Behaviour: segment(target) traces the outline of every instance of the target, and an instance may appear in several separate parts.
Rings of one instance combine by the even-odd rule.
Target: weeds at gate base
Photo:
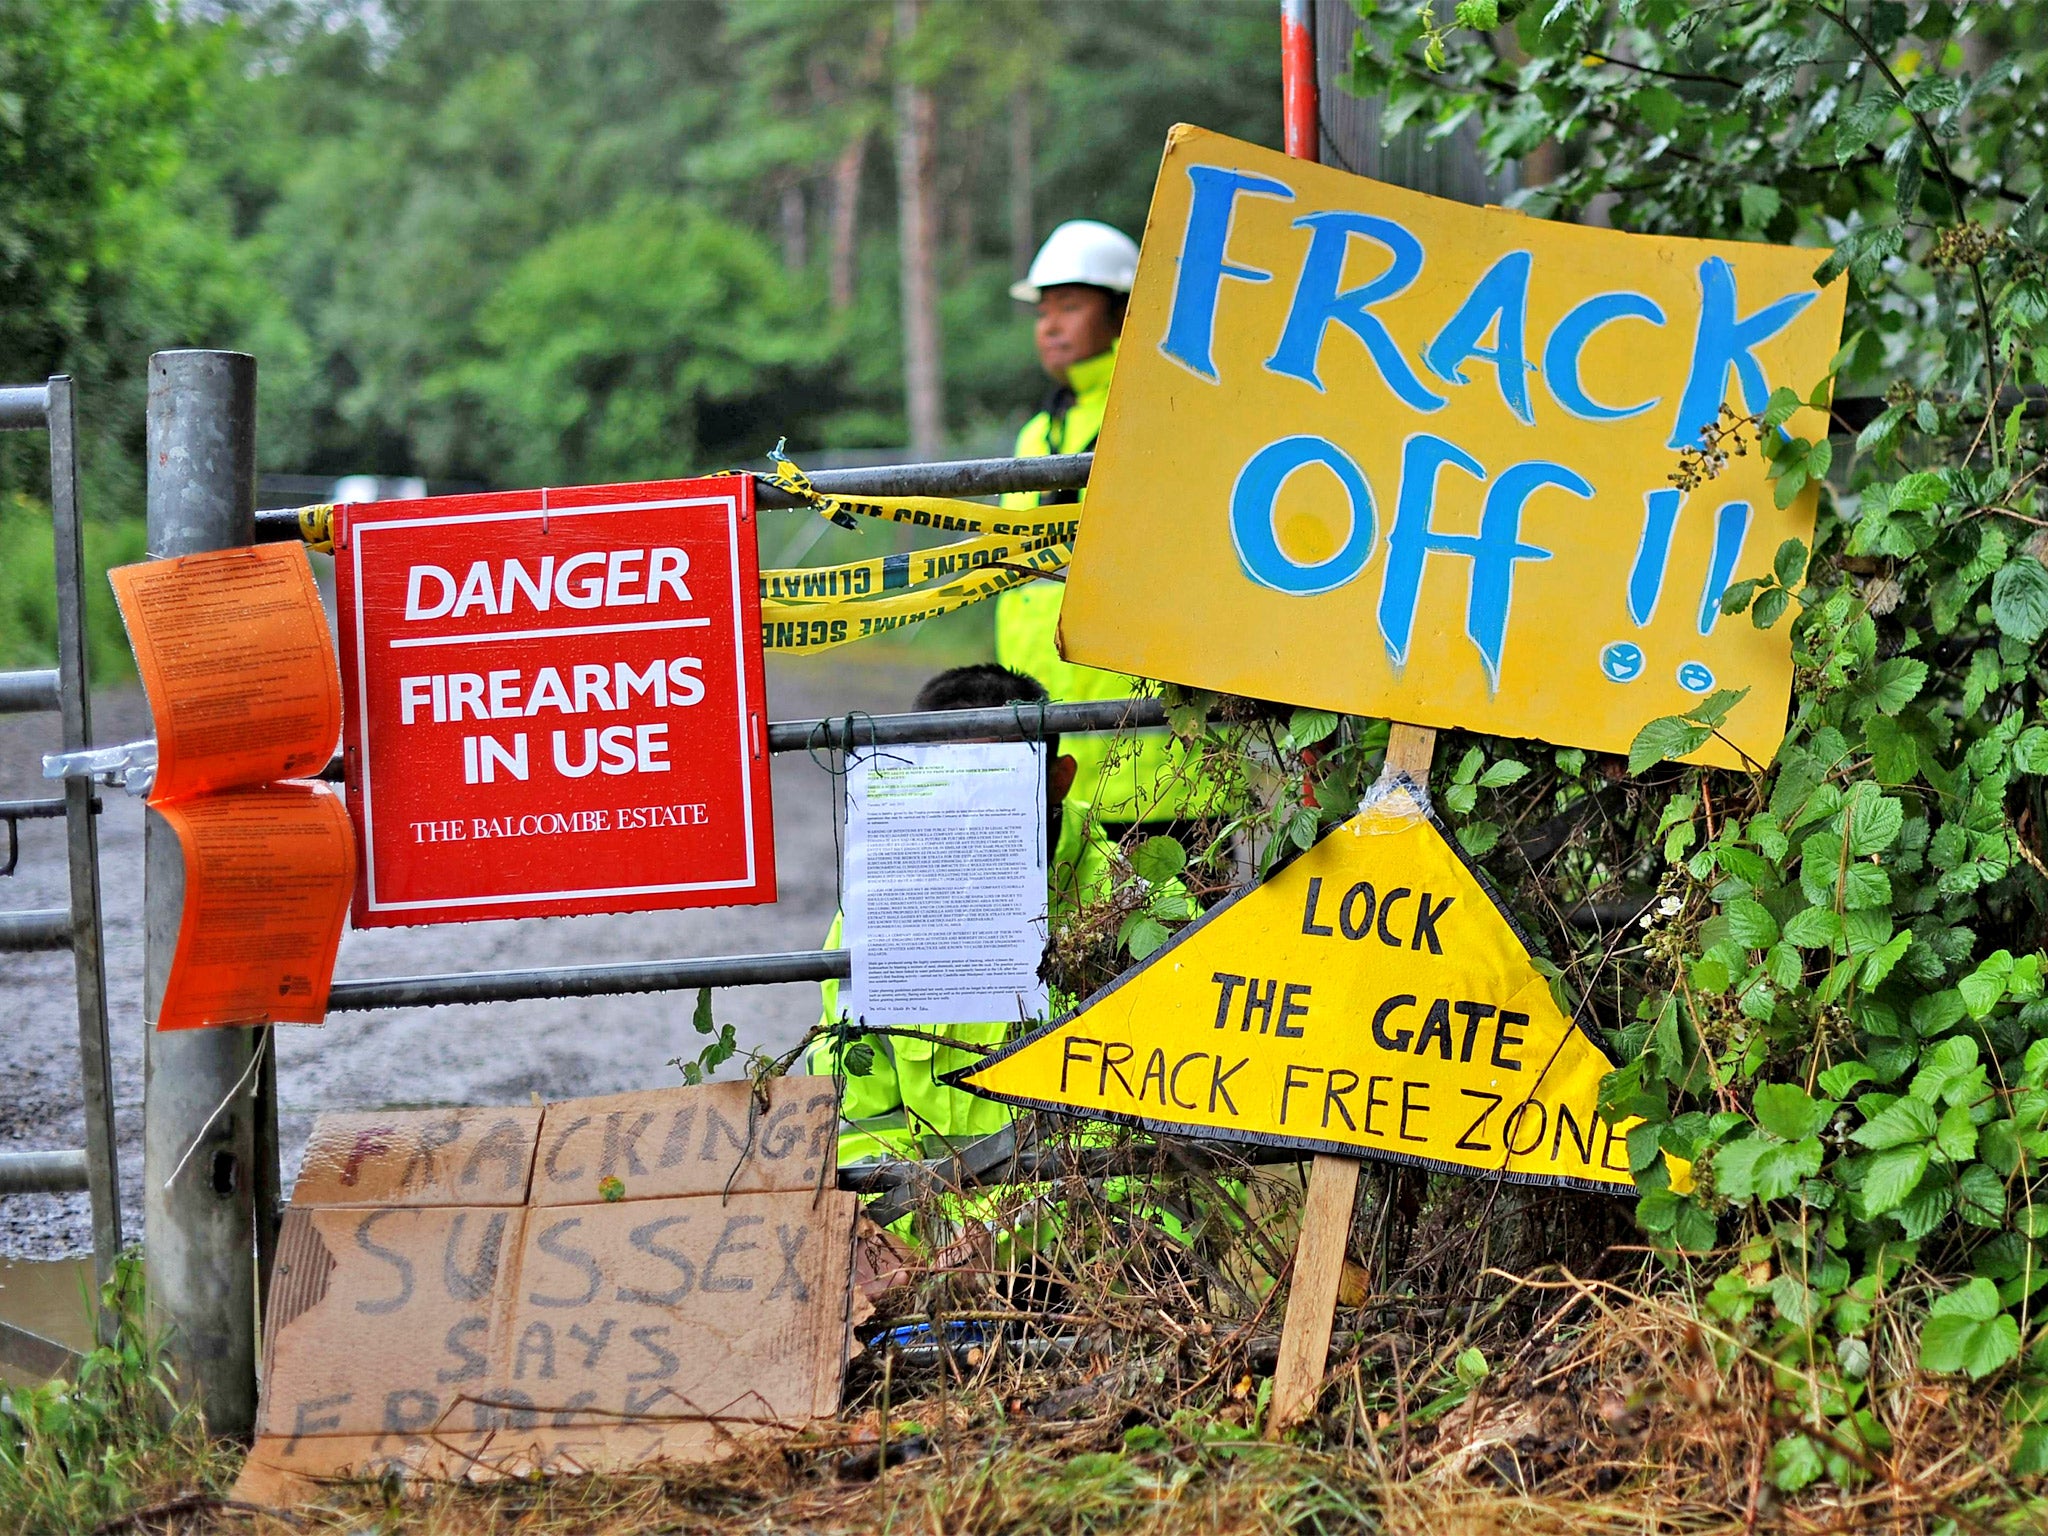
[[[229,1443],[208,1439],[197,1411],[178,1402],[159,1338],[149,1329],[141,1257],[132,1251],[120,1258],[100,1300],[115,1322],[114,1337],[85,1354],[72,1382],[57,1381],[0,1395],[0,1529],[32,1536],[70,1536],[160,1496],[226,1486],[239,1453]]]

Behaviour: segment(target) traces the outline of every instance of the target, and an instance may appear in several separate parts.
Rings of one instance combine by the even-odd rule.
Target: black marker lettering
[[[1487,1101],[1486,1106],[1481,1112],[1479,1118],[1471,1123],[1455,1144],[1460,1149],[1485,1152],[1493,1150],[1491,1143],[1484,1141],[1475,1142],[1471,1138],[1484,1126],[1494,1110],[1504,1101],[1501,1095],[1461,1088],[1463,1096]]]
[[[1323,882],[1321,877],[1312,877],[1308,884],[1301,932],[1307,936],[1332,936],[1333,930],[1329,925],[1316,923],[1315,918]]]

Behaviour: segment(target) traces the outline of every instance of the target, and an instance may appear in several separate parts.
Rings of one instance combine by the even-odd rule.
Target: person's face
[[[1106,351],[1119,333],[1109,291],[1086,285],[1067,284],[1044,289],[1036,307],[1035,342],[1043,370],[1055,381],[1065,383],[1070,367]]]

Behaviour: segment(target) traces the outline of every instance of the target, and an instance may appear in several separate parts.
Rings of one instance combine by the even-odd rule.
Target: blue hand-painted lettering
[[[1734,368],[1747,411],[1762,412],[1771,388],[1752,350],[1780,332],[1819,296],[1817,290],[1783,295],[1745,319],[1737,314],[1736,272],[1723,256],[1710,256],[1701,263],[1698,273],[1701,306],[1691,365],[1667,445],[1677,448],[1698,444],[1702,429],[1716,420],[1725,397],[1728,369]]]
[[[1663,325],[1666,319],[1660,307],[1647,297],[1629,290],[1596,295],[1575,306],[1556,324],[1545,347],[1543,369],[1550,393],[1571,414],[1585,420],[1618,420],[1641,414],[1659,403],[1659,396],[1632,406],[1621,407],[1601,405],[1587,395],[1581,377],[1581,356],[1592,335],[1604,325],[1629,317]]]
[[[1430,553],[1462,555],[1472,560],[1465,629],[1486,664],[1491,686],[1497,688],[1506,630],[1510,616],[1514,567],[1517,561],[1551,559],[1552,550],[1521,541],[1520,522],[1525,502],[1539,489],[1551,485],[1590,499],[1593,489],[1577,472],[1548,461],[1527,461],[1510,466],[1492,485],[1483,504],[1478,535],[1437,532],[1431,524],[1438,473],[1448,463],[1483,481],[1486,473],[1478,461],[1454,444],[1430,434],[1414,434],[1404,444],[1402,477],[1378,611],[1379,626],[1390,657],[1397,667],[1405,664],[1417,609],[1424,566]]]
[[[1324,336],[1331,323],[1342,325],[1363,343],[1384,381],[1404,403],[1416,411],[1435,412],[1446,403],[1423,385],[1384,325],[1369,307],[1403,293],[1423,270],[1424,250],[1414,235],[1393,220],[1347,210],[1315,213],[1296,221],[1296,226],[1314,230],[1280,342],[1265,366],[1273,372],[1303,380],[1320,391],[1324,388],[1316,369]],[[1352,236],[1363,236],[1383,246],[1393,259],[1386,270],[1357,288],[1341,290],[1344,263]]]
[[[1703,636],[1711,633],[1720,615],[1721,600],[1732,581],[1752,519],[1752,508],[1748,502],[1732,502],[1722,506],[1717,513],[1713,546],[1698,616],[1698,632]]]
[[[1424,362],[1439,379],[1452,384],[1469,384],[1461,366],[1466,359],[1480,359],[1493,366],[1502,400],[1519,420],[1533,425],[1527,378],[1526,339],[1528,289],[1532,258],[1528,251],[1512,251],[1501,257],[1481,278],[1424,352]],[[1496,332],[1492,347],[1481,344],[1489,328]]]
[[[1239,193],[1292,201],[1294,194],[1284,183],[1264,177],[1201,164],[1187,169],[1193,189],[1166,335],[1160,344],[1163,353],[1196,374],[1213,382],[1218,377],[1211,355],[1220,286],[1225,277],[1252,283],[1270,282],[1272,273],[1228,262],[1225,253]]]
[[[1645,492],[1645,513],[1643,529],[1629,580],[1627,592],[1630,617],[1639,626],[1647,625],[1653,617],[1667,569],[1672,540],[1682,501],[1682,492],[1672,486]]]
[[[1258,584],[1296,597],[1325,593],[1355,578],[1368,562],[1377,534],[1375,505],[1369,483],[1358,465],[1334,444],[1321,437],[1301,434],[1267,445],[1251,458],[1238,476],[1231,498],[1231,533],[1245,575]],[[1310,564],[1297,562],[1278,546],[1273,516],[1281,486],[1294,472],[1311,464],[1323,464],[1337,476],[1349,498],[1351,527],[1342,547],[1327,559]]]

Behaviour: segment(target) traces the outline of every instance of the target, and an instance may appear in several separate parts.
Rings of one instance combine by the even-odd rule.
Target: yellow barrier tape
[[[763,601],[761,605],[763,648],[772,651],[816,651],[830,649],[946,614],[1063,569],[1072,555],[1072,544],[1064,542],[1021,554],[1016,561],[984,568],[970,576],[923,589],[848,601]]]
[[[764,602],[793,603],[837,602],[895,593],[930,582],[954,580],[983,569],[999,569],[1040,550],[1073,542],[1079,519],[1069,518],[1057,524],[1052,532],[1036,537],[1005,534],[988,534],[924,550],[887,555],[835,565],[764,570],[759,573],[759,591]]]
[[[297,518],[302,540],[312,551],[333,554],[333,516],[335,509],[334,504],[317,504],[298,509]]]
[[[952,498],[928,496],[876,497],[842,497],[818,492],[794,462],[781,455],[779,446],[771,455],[777,467],[768,479],[841,527],[856,528],[860,517],[897,524],[974,535],[1002,535],[1039,540],[1070,538],[1080,506],[1073,504],[1016,512]]]

